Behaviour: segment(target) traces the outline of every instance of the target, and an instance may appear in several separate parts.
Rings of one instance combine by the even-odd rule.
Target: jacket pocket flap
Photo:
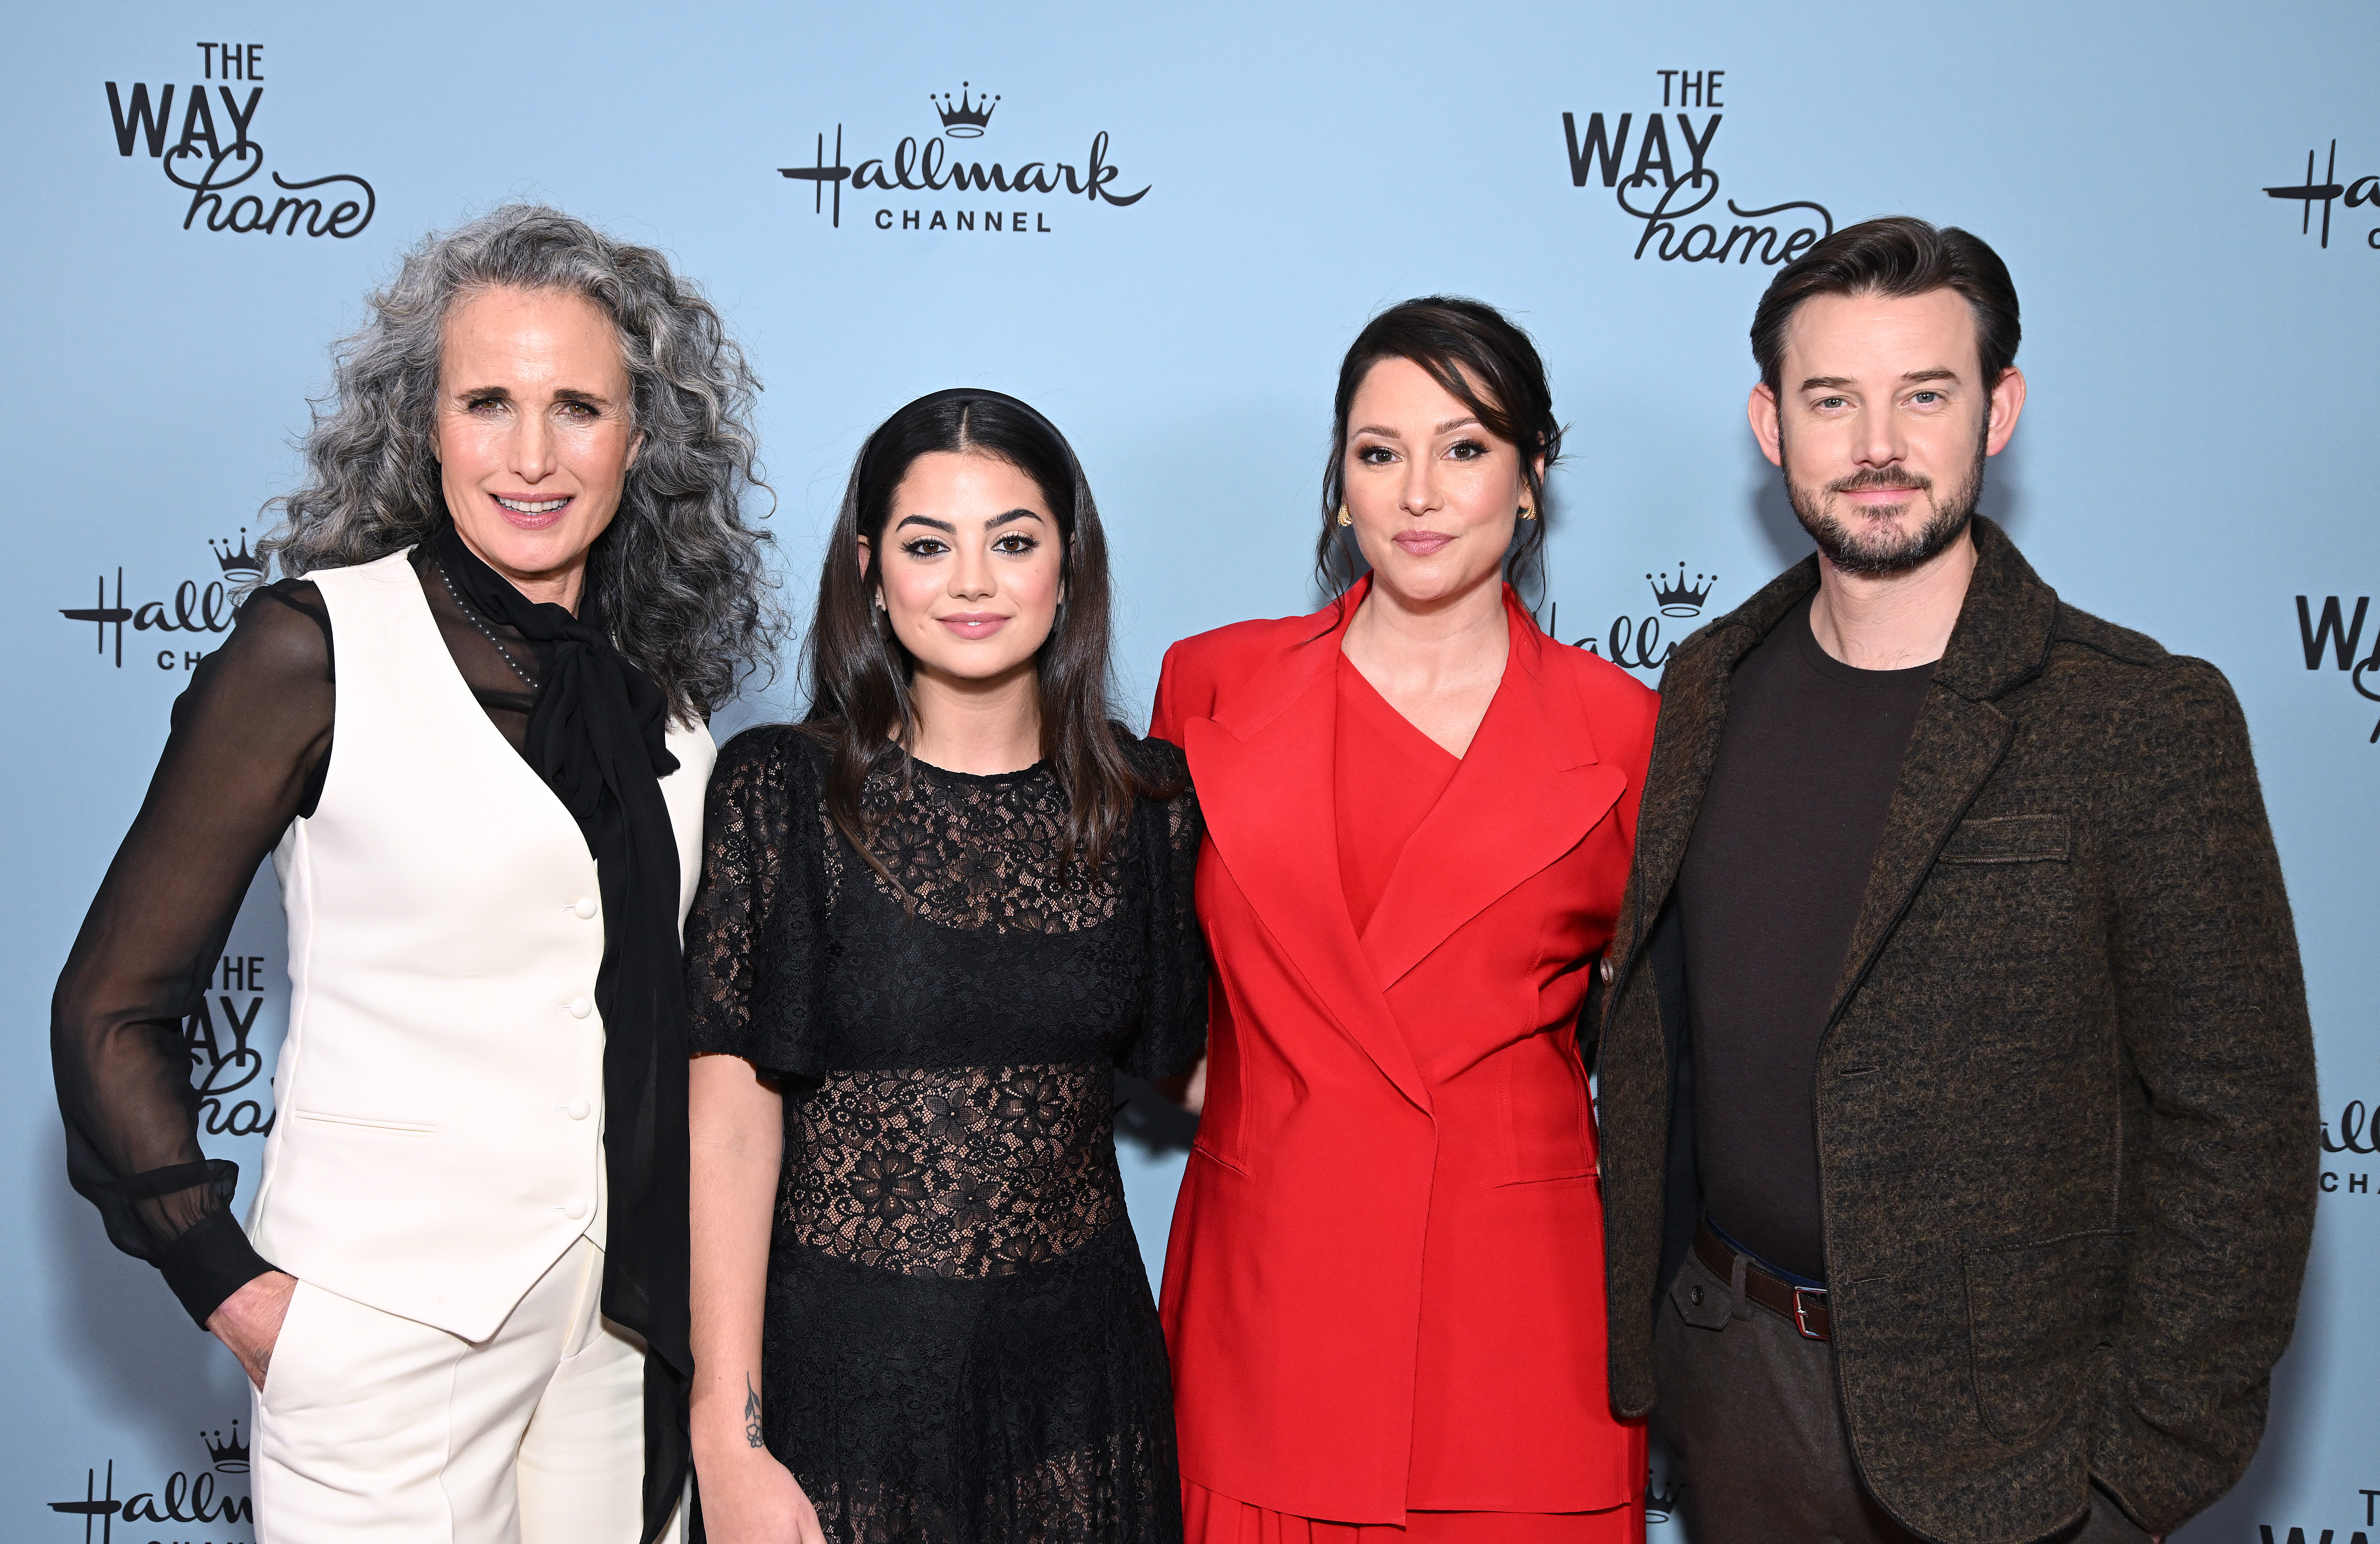
[[[1955,830],[1939,856],[1942,862],[1985,863],[2068,860],[2070,838],[2068,817],[2055,814],[1990,817],[1964,820]]]
[[[2031,1244],[1968,1253],[1965,1267],[1974,1386],[1983,1422],[1995,1437],[2012,1445],[2031,1442],[2069,1412],[2087,1368],[2114,1343],[2131,1253],[2130,1231],[2102,1230],[2064,1235]]]

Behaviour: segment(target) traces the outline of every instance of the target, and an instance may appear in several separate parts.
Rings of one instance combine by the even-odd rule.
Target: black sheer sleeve
[[[294,818],[311,809],[329,760],[334,711],[333,658],[327,614],[314,586],[285,580],[249,598],[225,643],[200,663],[173,711],[169,738],[140,809],[111,865],[74,944],[54,996],[51,1036],[55,1075],[65,1125],[70,1184],[98,1208],[115,1246],[155,1266],[200,1325],[241,1284],[268,1270],[229,1211],[237,1165],[202,1154],[183,1020],[196,1009],[254,873]]]
[[[750,729],[730,740],[715,765],[706,801],[704,869],[684,933],[692,1052],[737,1055],[771,1076],[819,1076],[816,877],[812,872],[820,818],[812,763],[816,753],[797,729],[783,725]]]
[[[1137,770],[1153,784],[1181,790],[1166,800],[1145,802],[1135,821],[1139,867],[1147,886],[1148,953],[1140,1025],[1117,1059],[1123,1072],[1146,1078],[1172,1077],[1189,1071],[1205,1050],[1208,1027],[1208,955],[1194,905],[1194,878],[1205,833],[1202,815],[1183,752],[1166,740],[1143,739],[1132,749]]]

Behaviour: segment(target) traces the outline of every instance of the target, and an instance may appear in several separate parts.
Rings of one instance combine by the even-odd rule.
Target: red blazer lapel
[[[1447,792],[1408,841],[1361,942],[1378,987],[1385,991],[1466,922],[1574,847],[1616,803],[1627,786],[1623,772],[1599,762],[1581,702],[1566,679],[1546,674],[1545,639],[1506,591],[1512,649],[1504,678]]]
[[[1340,876],[1333,807],[1336,664],[1342,627],[1287,649],[1249,674],[1245,687],[1210,719],[1191,719],[1183,725],[1184,747],[1214,848],[1272,939],[1328,1012],[1404,1095],[1425,1112],[1432,1107],[1417,1064],[1371,973],[1353,929]],[[1362,593],[1356,591],[1343,612],[1350,619]]]

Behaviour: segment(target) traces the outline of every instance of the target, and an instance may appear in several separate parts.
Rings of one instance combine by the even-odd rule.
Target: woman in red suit
[[[1357,547],[1370,572],[1317,616],[1243,623],[1178,643],[1167,655],[1151,732],[1184,748],[1209,828],[1196,882],[1215,972],[1201,1124],[1174,1217],[1160,1304],[1174,1370],[1186,1524],[1192,1544],[1612,1544],[1643,1538],[1643,1429],[1611,1416],[1606,1393],[1600,1208],[1591,1101],[1575,1027],[1621,901],[1655,720],[1655,697],[1615,666],[1544,637],[1504,579],[1541,549],[1544,472],[1560,449],[1542,365],[1524,334],[1478,302],[1435,298],[1394,307],[1366,326],[1342,366],[1320,557],[1326,581],[1343,582]]]

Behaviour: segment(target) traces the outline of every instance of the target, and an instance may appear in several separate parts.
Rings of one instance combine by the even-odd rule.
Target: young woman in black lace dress
[[[1171,744],[1135,740],[1107,717],[1109,606],[1104,539],[1077,461],[1054,426],[1013,397],[959,389],[912,402],[874,432],[859,456],[830,547],[807,662],[813,704],[806,723],[747,731],[722,751],[710,794],[705,875],[686,935],[693,1008],[693,1434],[703,1514],[718,1543],[1131,1544],[1180,1539],[1178,1484],[1166,1354],[1113,1156],[1111,1069],[1168,1077],[1195,1063],[1204,1044],[1206,969],[1190,890],[1202,829],[1181,755]]]

